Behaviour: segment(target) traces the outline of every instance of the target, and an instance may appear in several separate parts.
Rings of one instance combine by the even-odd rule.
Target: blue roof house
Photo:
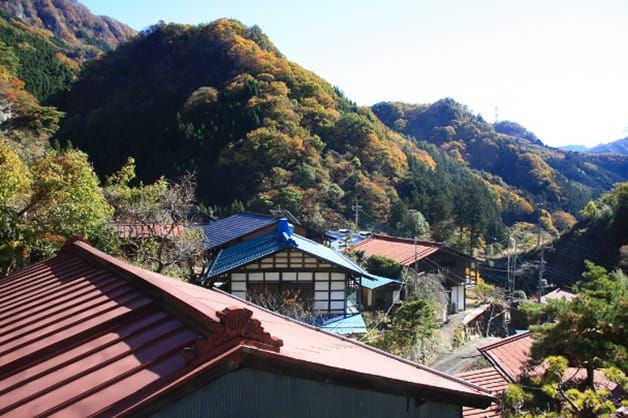
[[[274,230],[222,250],[217,255],[208,273],[208,278],[225,290],[238,297],[255,301],[260,294],[283,295],[288,291],[297,292],[301,298],[322,323],[328,323],[330,318],[341,316],[348,317],[359,314],[361,302],[360,287],[365,286],[378,286],[382,280],[387,280],[369,273],[346,256],[330,248],[294,233],[293,228],[286,219],[281,219]],[[336,320],[332,322],[337,331],[343,333],[342,329],[357,332],[364,327],[361,317],[352,319],[350,326],[346,326]]]

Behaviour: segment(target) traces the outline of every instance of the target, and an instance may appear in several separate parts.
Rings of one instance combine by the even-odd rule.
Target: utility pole
[[[512,303],[512,295],[515,290],[516,273],[517,258],[518,244],[516,239],[509,235],[508,239],[507,260],[507,291],[508,301]],[[511,247],[511,245],[514,241],[514,246]]]
[[[417,238],[415,235],[414,240],[414,267],[415,273],[418,273],[418,257]]]
[[[356,230],[359,230],[359,213],[362,208],[362,207],[359,203],[357,198],[356,197],[355,205],[352,206],[352,208],[355,212],[355,224]]]
[[[515,291],[516,285],[516,271],[517,267],[518,247],[518,243],[516,237],[514,239],[514,257],[512,271],[512,286],[511,293]]]
[[[541,247],[540,261],[539,274],[539,284],[538,282],[539,290],[539,298],[543,296],[544,290],[546,286],[545,285],[543,281],[544,267],[544,247]]]
[[[510,301],[511,297],[511,283],[512,279],[511,274],[511,237],[509,234],[508,239],[508,246],[506,251],[507,253],[507,300]]]
[[[545,287],[543,283],[544,265],[544,247],[542,241],[542,236],[541,219],[542,211],[539,215],[538,226],[538,235],[537,248],[540,248],[540,260],[538,282],[538,288],[539,298],[543,296],[543,292]],[[539,206],[543,206],[540,203]]]

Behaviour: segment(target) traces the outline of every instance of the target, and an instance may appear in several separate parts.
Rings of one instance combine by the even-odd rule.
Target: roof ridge
[[[498,341],[479,347],[478,349],[480,352],[485,351],[504,345],[512,342],[526,337],[530,335],[530,331],[528,330],[521,333],[506,337]]]
[[[217,222],[230,218],[238,216],[252,216],[260,218],[273,219],[279,220],[280,218],[274,215],[250,211],[244,211],[240,212],[234,213],[226,217],[219,219],[214,222]]]
[[[414,244],[415,242],[418,244],[426,244],[432,246],[447,246],[446,242],[412,238],[378,233],[374,233],[368,238],[379,238],[384,240],[393,241],[397,241],[406,242]],[[364,240],[360,242],[367,241]]]
[[[315,326],[302,322],[279,313],[270,310],[264,307],[256,305],[251,302],[236,296],[217,288],[212,288],[211,290],[222,294],[254,307],[267,313],[299,325],[341,340],[377,353],[423,370],[462,384],[484,393],[492,393],[489,389],[479,386],[443,372],[433,369],[429,367],[403,358],[393,354],[371,346],[339,334],[335,334]]]

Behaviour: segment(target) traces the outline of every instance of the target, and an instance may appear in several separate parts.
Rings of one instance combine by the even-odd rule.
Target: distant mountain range
[[[566,152],[545,146],[539,138],[517,123],[506,121],[493,124],[486,122],[481,116],[473,114],[467,107],[449,98],[429,104],[413,104],[397,102],[384,102],[374,105],[372,109],[379,119],[392,129],[416,139],[430,142],[451,155],[461,163],[482,173],[486,181],[502,192],[504,183],[516,190],[516,194],[530,202],[542,202],[551,210],[562,208],[574,214],[591,198],[608,189],[616,182],[625,181],[628,177],[628,157],[600,155],[593,156]],[[522,209],[526,205],[518,205]]]
[[[81,54],[81,58],[87,59],[92,58],[102,52],[114,49],[121,43],[129,40],[136,35],[135,30],[116,20],[106,16],[94,16],[87,7],[74,0],[1,0],[0,9],[11,16],[22,20],[37,28],[49,30],[58,39],[77,49]]]
[[[362,208],[361,221],[410,234],[417,209],[427,218],[437,239],[448,240],[456,230],[491,240],[503,238],[504,224],[538,220],[538,202],[549,211],[563,209],[575,214],[590,200],[628,177],[628,156],[572,153],[547,147],[531,132],[515,122],[488,123],[451,98],[424,105],[384,102],[370,108],[359,107],[321,77],[286,59],[258,26],[248,27],[235,20],[223,19],[197,26],[159,23],[139,34],[112,19],[92,15],[85,7],[72,0],[8,0],[0,3],[0,58],[6,67],[0,71],[0,113],[0,136],[10,126],[13,138],[20,139],[23,114],[37,139],[54,135],[54,142],[72,145],[86,151],[102,180],[120,168],[129,157],[135,157],[139,181],[150,182],[163,176],[172,180],[191,170],[198,175],[197,199],[207,206],[222,208],[238,204],[260,212],[279,206],[289,209],[310,225],[319,227],[347,225],[357,200]],[[43,109],[54,113],[47,125],[39,120]],[[29,93],[47,105],[42,107]]]
[[[595,154],[610,153],[625,155],[628,155],[628,137],[623,138],[609,143],[603,144],[598,145],[593,147],[588,147],[581,145],[570,145],[559,147],[562,149],[568,151],[574,151],[584,153],[591,153]]]

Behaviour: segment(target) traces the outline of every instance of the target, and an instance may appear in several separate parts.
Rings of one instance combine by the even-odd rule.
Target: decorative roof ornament
[[[193,347],[186,347],[182,353],[188,362],[192,362],[198,359],[202,359],[209,355],[217,348],[230,343],[236,344],[245,341],[260,348],[278,351],[283,344],[282,340],[274,337],[264,330],[259,320],[252,318],[253,313],[250,309],[235,306],[235,307],[226,307],[223,311],[215,313],[221,322],[214,322],[210,324],[210,334],[199,336]]]

